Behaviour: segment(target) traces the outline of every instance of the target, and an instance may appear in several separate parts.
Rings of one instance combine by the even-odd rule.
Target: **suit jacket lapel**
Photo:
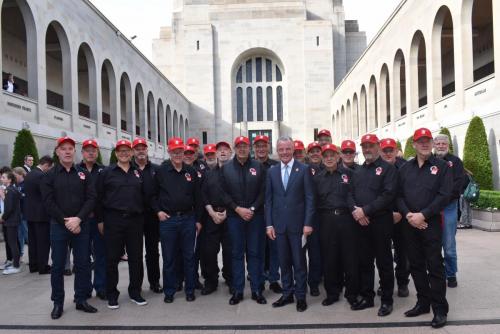
[[[296,178],[296,176],[298,168],[297,161],[295,160],[292,167],[290,171],[290,175],[286,190],[285,192],[286,192],[291,188],[292,184]]]
[[[281,172],[281,161],[279,164],[278,163],[274,169],[276,169],[275,173],[277,174],[277,177],[279,181],[280,187],[281,185],[281,190],[282,190],[284,194],[286,191],[283,184],[283,180]]]

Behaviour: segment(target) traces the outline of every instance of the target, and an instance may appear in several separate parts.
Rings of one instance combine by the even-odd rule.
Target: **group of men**
[[[302,142],[286,137],[279,138],[276,144],[279,161],[270,159],[270,138],[260,135],[251,142],[246,136],[236,137],[232,145],[225,141],[205,145],[201,155],[199,139],[172,138],[167,142],[170,159],[157,166],[148,160],[148,142],[144,139],[120,140],[115,145],[116,163],[106,167],[97,164],[99,145],[93,138],[82,142],[82,163],[75,164],[75,141],[67,136],[57,139],[56,152],[59,162],[54,167],[39,165],[36,172],[41,200],[49,218],[52,259],[51,277],[53,308],[51,315],[54,320],[62,316],[64,300],[63,276],[69,243],[74,257],[76,309],[91,313],[98,311],[87,302],[95,289],[97,297],[107,300],[109,309],[118,309],[118,264],[125,251],[128,256],[129,281],[128,292],[131,301],[139,305],[147,304],[141,293],[143,278],[143,250],[145,241],[147,275],[151,291],[164,294],[164,303],[172,303],[176,292],[184,287],[186,301],[196,300],[195,289],[200,288],[203,296],[217,291],[219,280],[218,253],[222,247],[223,261],[222,275],[230,291],[229,305],[236,305],[244,299],[245,280],[250,280],[251,298],[259,304],[268,303],[263,293],[267,279],[270,289],[282,296],[271,305],[279,308],[296,301],[297,312],[307,310],[307,285],[312,296],[319,296],[319,284],[323,279],[326,295],[321,305],[328,306],[338,301],[343,292],[353,311],[374,307],[375,262],[379,273],[381,304],[377,314],[384,317],[392,312],[395,272],[399,297],[407,297],[410,272],[417,291],[417,304],[404,314],[409,318],[434,311],[433,327],[444,327],[447,318],[446,279],[449,287],[456,287],[456,201],[463,171],[460,160],[447,152],[447,137],[434,140],[430,130],[423,128],[415,131],[412,141],[417,155],[407,163],[399,157],[396,141],[389,138],[380,140],[373,134],[364,135],[360,140],[364,163],[356,164],[356,144],[350,140],[343,141],[340,147],[334,146],[329,130],[322,130],[306,150]],[[455,209],[454,224],[442,224],[441,213],[451,210]],[[159,242],[162,250],[162,286],[160,282]],[[36,270],[49,271],[45,264]],[[92,281],[91,256],[95,275]],[[445,267],[441,251],[445,247]],[[198,283],[200,272],[205,284]]]

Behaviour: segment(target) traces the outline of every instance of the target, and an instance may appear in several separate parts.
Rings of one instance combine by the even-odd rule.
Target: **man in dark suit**
[[[302,312],[307,309],[306,296],[307,276],[306,261],[303,240],[314,231],[312,227],[314,211],[314,193],[311,175],[307,166],[293,159],[294,147],[293,140],[289,137],[281,137],[277,143],[277,150],[281,163],[270,168],[266,180],[266,199],[265,204],[267,231],[268,237],[277,241],[279,259],[282,277],[283,295],[279,300],[273,303],[273,307],[281,307],[294,302],[293,292],[297,299],[297,311]]]
[[[52,167],[53,163],[53,159],[49,156],[44,156],[39,161],[38,165],[27,174],[24,181],[25,203],[25,218],[28,222],[29,268],[31,273],[37,272],[40,274],[46,274],[50,273],[50,268],[48,265],[48,260],[50,248],[50,220],[45,210],[41,195],[40,184],[44,173]]]

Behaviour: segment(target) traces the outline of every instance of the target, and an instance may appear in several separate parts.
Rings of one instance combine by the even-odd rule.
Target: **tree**
[[[397,147],[399,151],[402,151],[402,146],[400,141],[398,139],[397,141],[396,144],[397,142]]]
[[[475,180],[479,184],[481,189],[488,190],[493,190],[493,181],[492,164],[490,156],[489,149],[485,128],[482,120],[476,115],[471,121],[468,127],[465,139],[463,161],[464,163],[464,167],[471,171]]]
[[[117,159],[115,153],[115,148],[113,148],[110,155],[109,163],[110,165],[113,164],[117,163]]]
[[[448,136],[449,140],[449,153],[454,154],[453,142],[452,141],[451,135],[449,129],[445,127],[441,127],[439,134],[444,134]]]
[[[407,140],[405,146],[404,154],[404,158],[408,160],[408,159],[413,158],[416,154],[416,152],[413,146],[413,136],[410,136]]]
[[[35,141],[30,131],[26,129],[23,129],[18,132],[14,143],[13,156],[11,163],[11,168],[19,167],[24,165],[24,157],[27,155],[32,155],[34,159],[34,167],[38,164],[39,157]]]

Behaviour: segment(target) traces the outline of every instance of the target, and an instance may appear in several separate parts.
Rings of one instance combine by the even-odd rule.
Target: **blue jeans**
[[[24,254],[24,246],[28,239],[28,230],[27,221],[23,219],[22,218],[21,222],[18,227],[18,236],[20,252],[20,253],[21,258]]]
[[[163,261],[163,278],[164,294],[167,296],[172,296],[176,293],[177,277],[176,262],[182,260],[183,264],[185,280],[185,290],[186,294],[190,294],[194,293],[195,285],[195,261],[194,252],[196,236],[196,224],[194,215],[184,215],[186,216],[172,217],[159,223],[161,245]],[[178,257],[180,247],[182,254],[182,259]]]
[[[71,242],[73,249],[73,256],[75,269],[74,288],[75,293],[74,297],[77,303],[82,303],[86,301],[88,292],[88,287],[91,275],[90,269],[89,252],[89,225],[87,221],[80,224],[81,232],[78,234],[73,234],[62,224],[52,221],[50,227],[50,239],[52,252],[51,256],[52,260],[51,279],[52,293],[51,298],[55,305],[63,305],[65,296],[64,285],[64,278],[63,273],[64,271],[69,242]]]
[[[245,251],[247,256],[248,270],[250,277],[251,292],[260,293],[260,286],[263,281],[263,266],[265,250],[265,240],[266,236],[264,219],[262,214],[255,214],[252,220],[248,223],[238,216],[228,216],[228,229],[231,241],[232,249],[232,261],[233,287],[236,293],[243,293],[245,282]]]
[[[458,214],[457,209],[458,201],[455,199],[453,199],[444,210],[443,214],[444,218],[443,233],[442,239],[444,254],[445,270],[447,278],[456,276],[457,268],[457,262],[456,239],[457,224]]]
[[[93,217],[88,220],[90,227],[90,235],[89,240],[91,253],[94,261],[94,278],[93,282],[89,288],[89,292],[90,294],[94,288],[96,292],[106,292],[106,258],[105,245],[103,236],[99,233],[97,221]]]

